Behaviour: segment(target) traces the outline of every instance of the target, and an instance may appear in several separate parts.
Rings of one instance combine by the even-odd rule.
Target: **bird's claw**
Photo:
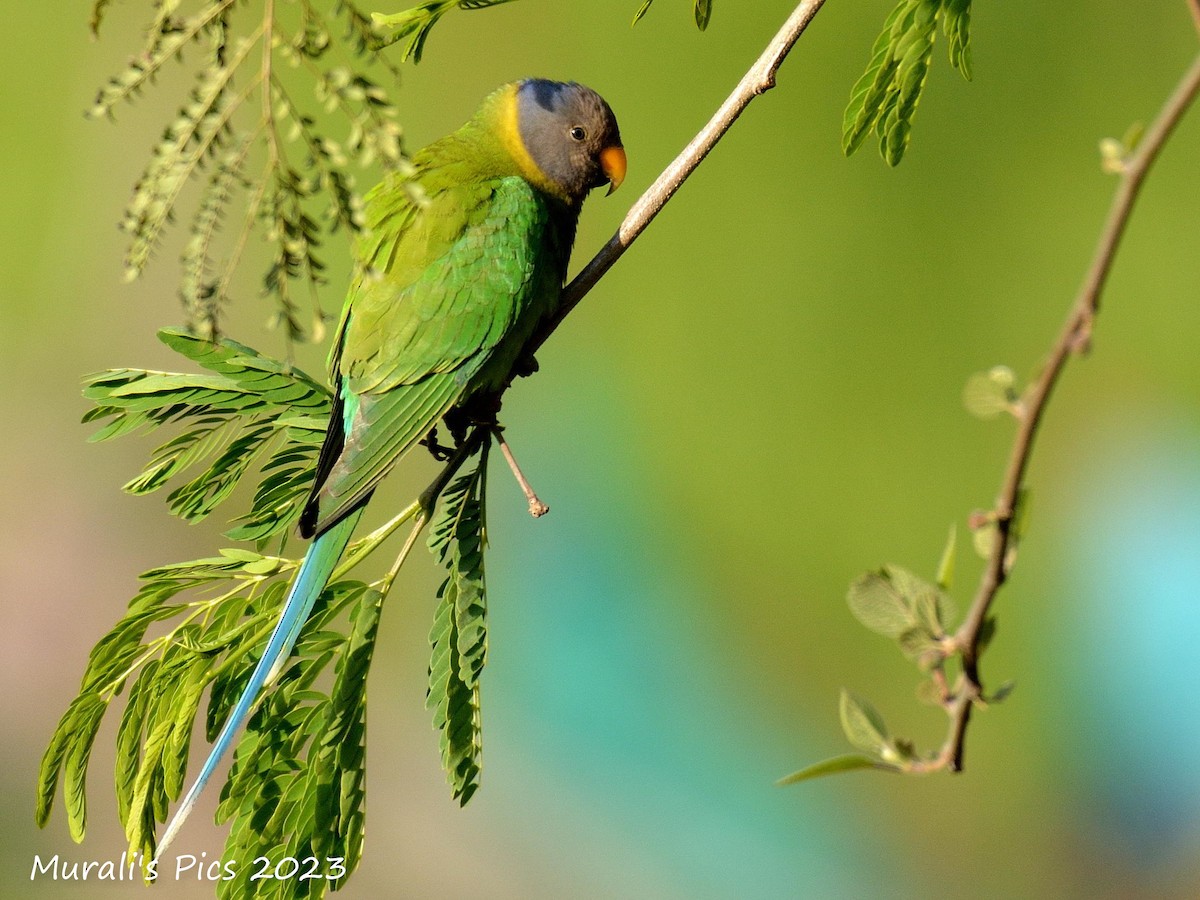
[[[528,377],[538,372],[540,367],[536,357],[532,354],[528,354],[519,358],[514,366],[513,373],[514,377]]]
[[[438,441],[436,426],[430,430],[426,437],[418,442],[421,445],[426,447],[435,460],[442,462],[448,461],[453,455],[454,450],[443,445]]]

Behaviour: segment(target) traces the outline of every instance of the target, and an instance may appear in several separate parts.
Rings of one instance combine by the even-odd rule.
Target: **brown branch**
[[[1118,248],[1144,180],[1170,136],[1200,90],[1200,56],[1179,83],[1136,150],[1125,163],[1107,219],[1090,266],[1060,334],[1038,379],[1031,385],[1020,407],[1017,432],[994,510],[995,536],[989,557],[973,602],[953,641],[962,659],[963,673],[954,696],[946,706],[951,718],[950,735],[937,759],[954,771],[961,771],[966,729],[974,703],[983,696],[979,665],[979,637],[994,598],[1007,579],[1011,563],[1008,558],[1015,545],[1012,528],[1020,494],[1044,410],[1070,356],[1086,351],[1101,297]]]
[[[1194,23],[1198,31],[1200,31],[1200,0],[1188,0],[1188,5],[1191,12]]]
[[[522,490],[528,502],[530,515],[535,518],[539,518],[549,512],[549,506],[542,502],[523,473],[509,445],[503,435],[503,431],[499,426],[495,426],[491,429],[495,438],[515,479]]]
[[[514,370],[492,399],[498,409],[502,397],[514,379],[568,315],[592,289],[652,221],[755,98],[774,87],[778,70],[825,0],[801,0],[759,57],[710,120],[632,206],[614,235],[563,290],[558,308],[531,338]],[[512,459],[506,444],[501,441],[501,447],[529,500],[531,514],[537,517],[549,510],[534,494]]]
[[[564,290],[558,310],[534,337],[529,346],[527,356],[535,353],[568,315],[649,224],[754,99],[774,87],[777,70],[826,0],[801,0],[779,31],[712,118],[630,209],[618,230]]]

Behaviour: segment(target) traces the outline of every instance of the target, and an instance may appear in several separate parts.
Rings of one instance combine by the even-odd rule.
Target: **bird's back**
[[[538,325],[555,310],[560,295],[578,212],[538,189],[517,173],[517,165],[471,124],[416,155],[411,176],[391,175],[367,196],[365,230],[358,243],[360,270],[348,297],[331,358],[331,374],[338,388],[341,432],[327,440],[318,469],[319,481],[306,516],[312,533],[322,532],[366,497],[391,466],[449,411],[475,394],[500,389]]]

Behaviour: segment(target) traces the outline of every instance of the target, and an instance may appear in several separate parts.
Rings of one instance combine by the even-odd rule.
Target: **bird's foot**
[[[540,367],[536,357],[532,354],[527,354],[518,359],[513,369],[513,377],[528,377],[538,372]]]
[[[418,442],[421,445],[426,447],[435,460],[442,462],[448,461],[453,455],[453,449],[443,445],[438,441],[437,428],[433,427],[426,437]]]
[[[466,441],[468,433],[472,428],[479,427],[490,429],[496,427],[498,414],[501,408],[502,402],[500,393],[475,394],[463,404],[453,408],[445,414],[442,420],[450,432],[456,448],[460,446]]]
[[[461,447],[466,440],[467,432],[471,424],[471,418],[462,407],[454,407],[445,414],[443,421],[449,431],[455,447]]]

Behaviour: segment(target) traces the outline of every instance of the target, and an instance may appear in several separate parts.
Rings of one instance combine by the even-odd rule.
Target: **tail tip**
[[[318,505],[313,498],[307,503],[302,512],[298,523],[297,530],[299,535],[302,539],[309,540],[315,537],[318,518]]]

